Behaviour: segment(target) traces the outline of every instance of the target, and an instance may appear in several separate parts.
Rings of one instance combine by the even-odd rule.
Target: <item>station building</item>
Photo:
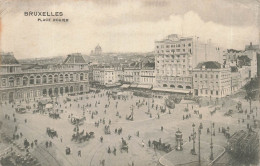
[[[25,67],[16,59],[12,53],[0,53],[0,102],[28,101],[37,98],[51,96],[55,96],[67,94],[78,94],[88,92],[89,90],[88,66],[81,54],[74,54],[68,55],[62,64],[46,65],[42,65],[34,64],[29,67]]]

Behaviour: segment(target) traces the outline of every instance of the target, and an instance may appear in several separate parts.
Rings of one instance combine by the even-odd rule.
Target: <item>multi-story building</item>
[[[191,63],[191,54],[189,53],[176,53],[172,55],[170,55],[158,54],[155,59],[155,81],[153,90],[167,91],[174,92],[190,93],[192,88],[192,76],[191,72],[192,68]]]
[[[68,55],[64,62],[62,64],[52,65],[47,66],[47,68],[37,68],[39,67],[22,69],[22,65],[18,62],[12,53],[1,53],[0,56],[1,63],[0,66],[0,100],[12,102],[18,100],[29,100],[40,97],[50,96],[54,96],[66,94],[74,94],[88,92],[89,90],[88,67],[86,62],[83,57],[79,54],[74,54]]]
[[[140,84],[149,85],[153,85],[155,81],[155,73],[154,71],[155,67],[155,63],[145,63],[140,72]]]
[[[187,53],[191,54],[192,59],[191,60],[191,65],[192,67],[196,67],[199,62],[204,61],[208,61],[212,60],[217,61],[222,61],[221,56],[219,56],[223,54],[223,49],[216,47],[209,39],[206,43],[199,40],[199,37],[183,37],[179,35],[175,34],[170,34],[172,35],[168,35],[165,39],[159,41],[155,41],[155,51],[156,55],[162,55],[183,54],[187,54]]]
[[[93,69],[93,76],[94,82],[96,82],[101,85],[108,86],[113,86],[117,85],[120,80],[119,79],[121,78],[121,74],[120,70],[117,70],[117,68],[109,66],[100,66]]]
[[[198,66],[194,69],[193,70],[193,80],[194,96],[214,97],[218,98],[226,96],[231,94],[231,71],[230,67],[222,67],[220,63],[212,61],[207,61],[209,62],[203,62],[198,64]]]
[[[198,62],[214,58],[218,61],[221,56],[219,56],[222,52],[218,47],[214,47],[210,40],[206,43],[199,42],[198,37],[181,37],[175,34],[166,36],[166,38],[160,41],[155,41],[155,77],[156,77],[153,90],[167,91],[172,92],[188,93],[192,93],[192,75],[191,70],[196,66]]]
[[[123,74],[124,72],[123,76],[124,82],[139,84],[140,83],[140,79],[141,63],[139,62],[135,62],[131,64],[128,67],[124,67],[123,70]]]

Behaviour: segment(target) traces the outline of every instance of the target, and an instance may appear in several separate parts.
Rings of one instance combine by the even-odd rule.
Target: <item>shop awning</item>
[[[124,84],[120,87],[123,88],[129,88],[130,85],[128,84]]]
[[[131,88],[135,88],[139,85],[137,84],[131,84],[130,86]]]
[[[187,94],[191,92],[192,94],[191,89],[176,89],[162,88],[154,88],[151,90],[158,91],[168,92],[179,93],[183,93]]]
[[[137,87],[137,88],[150,89],[152,88],[152,85],[139,84]]]

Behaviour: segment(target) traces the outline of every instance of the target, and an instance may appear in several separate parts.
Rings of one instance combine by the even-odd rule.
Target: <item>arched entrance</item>
[[[13,102],[14,100],[14,94],[15,93],[11,92],[9,94],[9,103]]]
[[[46,96],[47,94],[47,90],[45,89],[43,89],[43,96]]]
[[[60,94],[63,95],[63,87],[60,87]]]
[[[65,93],[68,93],[69,92],[69,88],[67,87],[65,87]]]
[[[58,96],[58,90],[57,86],[54,90],[54,95],[57,96]]]
[[[53,95],[52,94],[52,89],[50,87],[49,92],[49,96]]]
[[[83,92],[83,85],[81,85],[80,88],[80,92]]]
[[[183,89],[183,86],[182,85],[178,85],[178,89],[179,88]]]
[[[70,89],[70,93],[74,92],[73,91],[73,86],[71,86]]]

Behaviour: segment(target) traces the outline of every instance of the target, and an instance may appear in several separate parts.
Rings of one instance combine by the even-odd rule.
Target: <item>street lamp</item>
[[[211,125],[211,141],[210,146],[211,152],[210,159],[211,161],[214,160],[213,153],[213,147],[212,134],[212,130],[213,132],[212,127],[212,123]]]
[[[195,155],[196,155],[195,146],[195,134],[194,127],[195,129],[195,124],[194,123],[192,124],[193,130],[193,149],[191,151],[192,154]]]

